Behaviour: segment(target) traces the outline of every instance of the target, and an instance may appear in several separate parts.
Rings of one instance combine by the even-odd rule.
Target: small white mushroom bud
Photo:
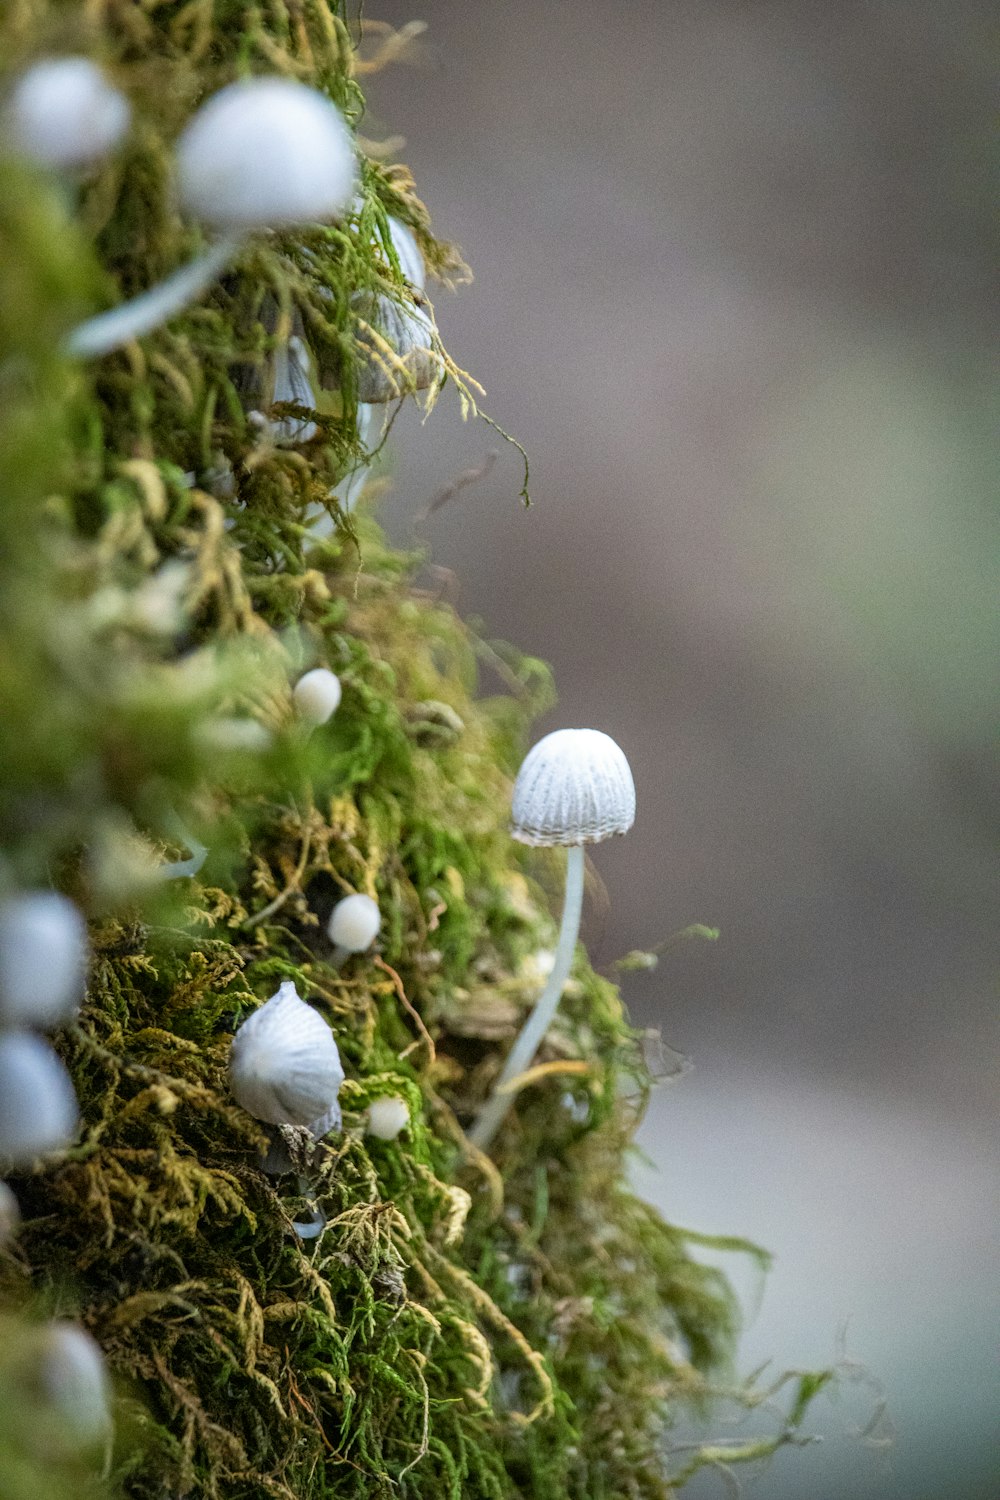
[[[29,1027],[45,1030],[63,1025],[75,1017],[84,994],[88,956],[86,924],[80,912],[68,898],[54,890],[19,893],[0,902],[0,1025],[12,1028]]]
[[[340,679],[327,668],[314,668],[303,675],[295,685],[292,696],[295,709],[303,720],[314,727],[327,722],[339,706],[342,694]]]
[[[21,1221],[20,1209],[14,1193],[6,1183],[0,1181],[0,1249],[9,1242],[16,1233]]]
[[[93,162],[108,154],[126,134],[130,117],[130,104],[123,94],[108,82],[101,70],[89,58],[75,56],[42,60],[28,69],[15,83],[6,111],[6,132],[14,149],[37,164],[63,169],[79,168]]]
[[[323,1134],[339,1121],[338,1095],[344,1076],[338,1049],[329,1026],[317,1011],[300,999],[293,983],[285,980],[275,995],[241,1024],[232,1041],[229,1065],[230,1088],[238,1103],[257,1119],[272,1125],[291,1125],[310,1128],[316,1136]]]
[[[487,1149],[515,1097],[507,1086],[526,1070],[551,1023],[571,968],[581,919],[585,868],[584,846],[628,831],[635,819],[635,788],[626,755],[610,737],[594,729],[558,730],[546,736],[529,751],[516,777],[512,801],[512,837],[533,846],[568,846],[565,899],[557,948],[547,983],[517,1038],[492,1093],[468,1137],[478,1149]]]
[[[377,902],[367,895],[356,893],[342,899],[334,908],[329,919],[327,929],[330,940],[336,946],[331,962],[338,967],[351,955],[366,951],[372,944],[378,934],[381,922],[381,915]]]
[[[69,1074],[58,1056],[46,1042],[32,1034],[12,1032],[0,1036],[0,1162],[15,1168],[29,1166],[37,1157],[69,1145],[77,1130],[79,1121],[78,1105]]]
[[[72,1322],[53,1322],[42,1331],[40,1377],[43,1390],[67,1428],[70,1439],[77,1444],[85,1445],[108,1440],[111,1434],[110,1388],[103,1354],[98,1344],[84,1328]]]
[[[267,77],[234,82],[216,93],[199,109],[180,136],[176,150],[180,198],[184,208],[210,226],[223,230],[245,230],[329,220],[348,208],[355,190],[356,170],[352,137],[338,109],[319,91],[287,78]]]
[[[258,78],[232,83],[211,97],[195,114],[177,141],[178,184],[182,206],[223,236],[204,253],[140,296],[80,325],[69,338],[69,352],[85,357],[103,354],[160,326],[206,289],[253,231],[291,224],[331,220],[351,203],[356,173],[352,139],[342,116],[324,94],[287,78]]]
[[[410,1112],[405,1100],[398,1096],[387,1096],[376,1099],[370,1104],[367,1115],[366,1133],[382,1140],[393,1140],[409,1124]]]

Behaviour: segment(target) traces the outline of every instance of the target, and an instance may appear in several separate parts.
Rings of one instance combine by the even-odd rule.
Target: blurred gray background
[[[440,233],[460,243],[477,279],[457,296],[431,287],[449,351],[487,387],[485,407],[531,454],[533,509],[519,505],[519,457],[482,423],[463,424],[448,390],[425,426],[408,411],[395,426],[395,483],[379,510],[396,541],[413,540],[413,518],[457,475],[502,448],[489,475],[440,508],[421,528],[459,609],[555,666],[561,704],[540,729],[583,724],[612,732],[632,760],[641,808],[634,832],[594,857],[609,899],[592,903],[587,938],[598,966],[699,920],[723,929],[717,944],[687,943],[623,985],[630,1009],[696,1066],[657,1095],[642,1140],[658,1167],[640,1181],[675,1221],[753,1234],[779,1255],[762,1297],[750,1282],[743,1366],[833,1360],[846,1324],[846,1351],[882,1382],[897,1438],[891,1451],[859,1434],[876,1397],[861,1384],[816,1410],[823,1446],[782,1455],[750,1488],[775,1500],[994,1500],[1000,1489],[1000,1239],[997,1234],[997,678],[1000,665],[995,89],[999,33],[993,3],[706,0],[532,0],[379,0],[378,19],[430,23],[407,62],[369,80],[368,136],[407,135],[404,150]],[[723,1477],[709,1473],[689,1493],[724,1495]]]

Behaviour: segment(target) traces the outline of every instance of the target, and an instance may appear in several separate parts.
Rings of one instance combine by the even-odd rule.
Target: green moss
[[[354,121],[363,109],[346,21],[323,0],[75,7],[24,0],[0,24],[3,55],[16,63],[58,46],[82,46],[102,59],[135,101],[136,121],[127,148],[82,186],[71,218],[53,188],[4,163],[0,188],[0,449],[12,503],[0,514],[3,876],[8,884],[59,881],[93,918],[94,967],[85,1010],[59,1042],[74,1075],[85,1122],[78,1146],[14,1182],[26,1221],[13,1249],[0,1255],[0,1293],[13,1329],[52,1307],[80,1317],[99,1339],[118,1382],[120,1443],[104,1490],[141,1496],[350,1500],[356,1497],[663,1497],[672,1492],[663,1447],[674,1412],[705,1397],[732,1351],[737,1312],[725,1280],[689,1254],[689,1238],[628,1192],[624,1166],[650,1080],[616,990],[580,960],[572,992],[493,1163],[469,1148],[462,1131],[486,1094],[538,983],[531,959],[552,937],[541,886],[546,856],[519,853],[506,834],[510,778],[552,687],[544,666],[480,635],[412,583],[420,557],[393,552],[367,514],[341,515],[328,492],[358,460],[355,383],[357,293],[408,296],[386,230],[388,212],[412,224],[431,268],[457,271],[457,257],[433,237],[405,169],[365,163],[360,234],[323,226],[259,239],[209,296],[153,335],[81,370],[59,356],[60,341],[98,285],[109,302],[140,290],[189,255],[194,237],[171,204],[170,143],[202,94],[246,71],[285,71],[323,86]],[[269,1179],[259,1165],[264,1132],[228,1095],[225,1064],[234,1027],[287,977],[329,1018],[345,1062],[344,1131],[316,1145],[293,1135],[294,1173]],[[274,447],[246,417],[247,396],[294,317],[335,382],[313,415],[319,434],[300,448]],[[378,951],[334,968],[322,921],[337,896],[355,889],[377,896],[384,916]],[[0,1489],[13,1500],[62,1493],[62,1458],[20,1451],[13,1429],[0,1431]],[[313,662],[327,662],[343,680],[343,704],[329,724],[306,736],[291,711],[289,682]],[[198,880],[158,881],[156,862],[177,855],[177,818],[212,850]],[[386,1092],[408,1100],[412,1125],[393,1143],[363,1135],[366,1104]],[[328,1223],[319,1239],[300,1240],[292,1221],[318,1206]],[[332,507],[337,529],[318,542],[307,521],[313,506]],[[232,719],[266,728],[267,744],[246,747]],[[441,365],[468,406],[472,388],[441,349]]]

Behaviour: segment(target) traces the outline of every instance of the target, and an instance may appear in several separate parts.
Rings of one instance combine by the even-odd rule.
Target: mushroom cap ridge
[[[603,732],[590,729],[563,729],[548,734],[529,751],[517,775],[512,798],[512,837],[533,846],[569,846],[599,842],[630,829],[635,819],[635,788],[628,761],[617,743]]]

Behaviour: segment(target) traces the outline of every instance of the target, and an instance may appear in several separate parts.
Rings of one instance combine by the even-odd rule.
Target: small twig
[[[422,1018],[407,997],[401,978],[395,970],[377,954],[373,960],[375,965],[386,973],[390,978],[400,1002],[413,1021],[427,1047],[429,1060],[433,1064],[436,1060],[436,1050],[434,1042],[424,1023]]]
[[[300,858],[291,878],[286,884],[285,888],[266,906],[243,923],[244,931],[249,929],[272,916],[280,909],[291,894],[298,888],[308,860],[311,841],[311,828],[307,825],[304,834]]]
[[[481,465],[461,471],[452,482],[439,491],[426,507],[415,516],[412,524],[415,529],[422,525],[429,517],[469,486],[482,480],[490,473],[499,456],[499,450],[491,449],[487,453]]]

